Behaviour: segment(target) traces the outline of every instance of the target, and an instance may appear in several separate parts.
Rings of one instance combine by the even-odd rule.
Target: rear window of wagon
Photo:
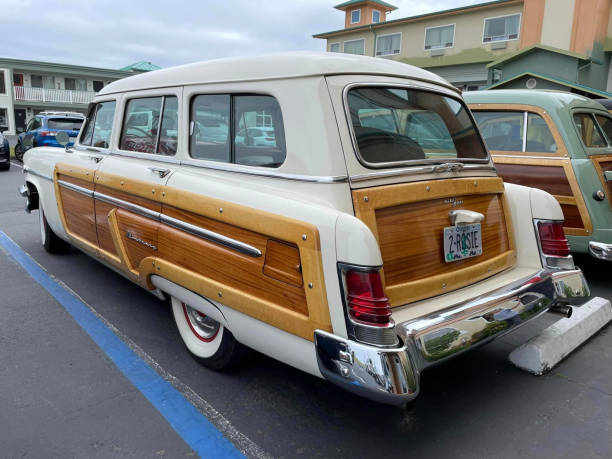
[[[469,161],[488,161],[488,155],[465,105],[457,100],[440,94],[422,90],[380,86],[356,87],[348,91],[347,99],[351,124],[360,160],[370,167],[381,167],[452,160]]]

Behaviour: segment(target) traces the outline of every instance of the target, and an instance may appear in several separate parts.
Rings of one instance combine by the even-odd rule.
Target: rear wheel
[[[221,370],[233,366],[239,362],[244,352],[244,347],[236,341],[230,331],[221,324],[171,296],[171,303],[175,321],[183,342],[193,357],[206,367],[216,370]]]
[[[23,162],[23,156],[24,152],[22,144],[19,141],[14,148],[14,151],[15,157],[18,161]]]
[[[53,254],[58,254],[67,253],[70,248],[70,244],[57,236],[49,226],[43,211],[42,206],[39,206],[39,219],[41,238],[42,244],[47,252]]]

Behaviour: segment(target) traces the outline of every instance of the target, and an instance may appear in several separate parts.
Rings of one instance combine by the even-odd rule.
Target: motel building
[[[610,61],[612,54],[612,0],[497,0],[432,13],[387,20],[387,16],[398,8],[389,3],[377,0],[351,0],[334,6],[345,13],[344,28],[322,33],[313,36],[327,41],[326,49],[330,52],[358,54],[396,60],[432,71],[464,90],[491,88],[515,89],[519,88],[564,90],[596,98],[612,98],[612,68]]]
[[[25,130],[28,121],[35,115],[43,111],[50,110],[68,111],[85,113],[95,94],[110,82],[136,74],[155,70],[161,68],[149,62],[142,61],[118,70],[5,58],[0,58],[0,132],[5,132],[9,135],[15,135]]]

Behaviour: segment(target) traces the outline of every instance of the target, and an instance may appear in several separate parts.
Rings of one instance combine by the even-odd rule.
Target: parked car
[[[472,110],[500,174],[504,181],[538,188],[553,194],[560,204],[565,218],[564,230],[573,252],[588,253],[599,259],[612,260],[612,143],[612,116],[598,103],[585,97],[565,92],[530,90],[493,90],[466,93],[465,98]]]
[[[234,363],[244,345],[368,398],[389,404],[404,404],[418,395],[422,370],[484,344],[546,311],[566,313],[590,295],[581,271],[575,267],[562,228],[563,216],[558,202],[543,190],[502,183],[458,89],[434,74],[393,61],[328,53],[298,53],[265,57],[219,60],[166,69],[113,82],[97,94],[75,147],[35,149],[25,155],[25,185],[21,188],[29,210],[38,208],[44,247],[52,253],[65,251],[70,243],[97,258],[158,297],[169,297],[177,327],[188,350],[205,365],[218,370]],[[410,120],[409,113],[426,113],[445,124],[429,131],[424,142],[409,138],[410,122],[373,127],[361,121],[374,110],[387,110],[394,120]],[[134,112],[149,111],[159,136],[143,153],[124,148],[124,137],[148,137],[150,133],[122,129]],[[201,141],[193,117],[203,113],[233,126],[225,142]],[[243,145],[237,135],[242,121],[245,127],[272,126],[276,142],[269,146]],[[177,118],[176,139],[163,130],[167,120]],[[439,145],[449,146],[443,155]]]
[[[31,148],[47,146],[50,147],[65,147],[57,141],[56,136],[58,132],[66,132],[70,139],[68,146],[72,145],[78,134],[84,119],[84,115],[74,112],[45,111],[38,114],[29,121],[24,132],[19,134],[15,148],[15,157],[22,162],[23,154]]]
[[[0,170],[10,170],[10,148],[8,140],[0,131]]]
[[[272,127],[253,127],[239,130],[235,139],[236,145],[245,145],[267,147],[274,147],[276,144],[274,128]]]

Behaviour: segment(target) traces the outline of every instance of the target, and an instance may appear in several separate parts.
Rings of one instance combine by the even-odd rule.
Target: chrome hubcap
[[[220,327],[220,323],[203,314],[191,307],[186,305],[183,302],[183,309],[188,322],[193,333],[202,341],[209,342],[213,340],[218,334]]]

